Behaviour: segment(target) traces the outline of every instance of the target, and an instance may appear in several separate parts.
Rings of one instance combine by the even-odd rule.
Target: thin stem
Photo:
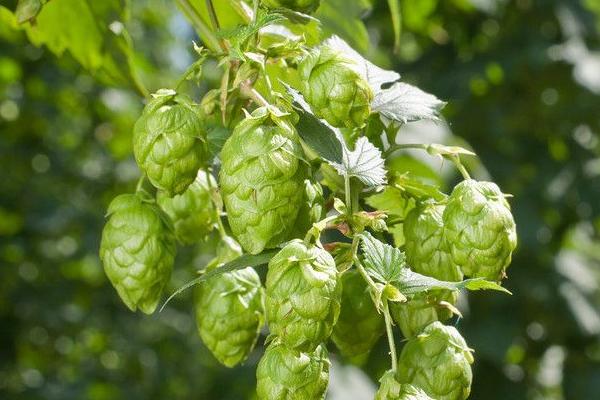
[[[202,39],[207,48],[216,53],[220,52],[221,44],[215,35],[205,23],[192,5],[191,5],[189,0],[176,0],[179,7],[187,17],[198,34]]]
[[[468,172],[464,166],[461,162],[459,157],[455,155],[451,157],[451,159],[465,180],[471,179],[471,178]]]
[[[427,150],[427,146],[426,144],[416,143],[406,143],[402,144],[392,144],[385,152],[385,156],[387,157],[396,152],[405,149],[418,149]]]
[[[252,99],[256,103],[260,106],[270,106],[267,100],[254,88],[252,86],[249,82],[244,82],[240,84],[240,90],[243,95]]]
[[[224,226],[222,222],[221,215],[221,206],[220,202],[215,201],[215,198],[218,194],[218,189],[212,183],[212,177],[208,169],[205,171],[207,179],[207,183],[211,192],[214,191],[211,197],[215,210],[217,225],[218,230],[221,238],[228,236]]]
[[[136,193],[141,191],[143,190],[143,186],[146,178],[146,175],[144,174],[142,174],[140,178],[138,180],[136,186]]]
[[[205,2],[208,12],[213,30],[213,32],[218,32],[220,29],[220,27],[218,19],[212,0],[205,0]],[[219,45],[224,52],[228,52],[228,47],[225,41],[222,38],[218,40],[219,44]]]
[[[391,317],[389,309],[388,300],[385,298],[383,298],[383,309],[384,317],[386,328],[386,332],[388,340],[388,344],[390,349],[390,354],[392,361],[392,371],[395,373],[397,370],[397,359],[396,348],[393,333]]]
[[[347,214],[348,216],[352,215],[352,205],[351,192],[350,177],[347,175],[344,176],[344,181],[345,201],[347,209]]]

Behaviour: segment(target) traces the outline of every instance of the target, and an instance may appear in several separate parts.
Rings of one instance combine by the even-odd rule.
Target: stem
[[[137,193],[143,190],[143,186],[146,178],[146,175],[144,174],[142,174],[140,178],[138,180],[136,186],[136,193]]]
[[[419,143],[406,143],[404,144],[392,144],[385,152],[385,157],[387,157],[396,152],[405,149],[418,149],[427,150],[427,145]]]
[[[390,354],[392,361],[392,371],[395,373],[397,370],[397,361],[396,348],[393,334],[391,317],[390,315],[388,301],[385,297],[383,300],[383,307],[384,317],[386,328],[386,332],[388,340],[388,344],[390,349]]]
[[[221,238],[228,236],[224,226],[222,222],[221,215],[221,204],[217,204],[214,196],[218,195],[216,194],[219,188],[215,188],[211,180],[212,177],[208,169],[205,171],[207,178],[207,183],[211,192],[214,191],[216,192],[211,195],[211,200],[215,206],[215,210],[217,225],[218,230]]]
[[[352,215],[352,206],[351,191],[350,178],[348,175],[344,175],[344,183],[345,189],[344,187],[345,195],[345,201],[347,209],[347,215],[350,216]]]
[[[254,88],[252,86],[249,82],[244,82],[240,84],[240,90],[243,95],[250,98],[256,103],[260,106],[270,106],[267,100]]]
[[[451,159],[465,180],[471,179],[471,178],[468,172],[464,166],[461,162],[459,157],[455,155],[456,156],[451,156]]]
[[[219,52],[221,45],[219,41],[215,35],[205,23],[192,5],[191,5],[189,0],[176,0],[179,7],[189,20],[196,31],[203,41],[207,48],[208,48],[215,53]]]
[[[218,32],[220,29],[220,27],[214,6],[212,0],[205,0],[205,2],[208,12],[213,30],[214,32]],[[228,52],[228,47],[225,41],[222,38],[218,40],[219,44],[219,45],[224,52]]]

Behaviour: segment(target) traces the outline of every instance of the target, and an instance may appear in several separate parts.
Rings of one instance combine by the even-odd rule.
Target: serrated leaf
[[[439,113],[446,103],[414,86],[401,82],[396,82],[389,88],[375,92],[374,98],[371,104],[372,111],[377,112],[388,119],[404,123],[426,119],[435,120],[439,120]]]
[[[464,289],[473,290],[492,290],[499,291],[511,294],[509,291],[498,284],[481,278],[468,279],[460,282],[451,282],[438,280],[434,278],[416,273],[408,268],[405,268],[400,271],[397,278],[393,283],[404,295],[409,296],[419,293],[437,289],[445,289],[455,291]]]
[[[204,281],[227,272],[229,272],[248,267],[254,267],[267,264],[274,255],[278,253],[279,249],[271,249],[255,255],[247,254],[241,256],[232,261],[228,262],[217,268],[211,270],[188,282],[175,291],[165,302],[161,307],[159,312],[163,310],[166,305],[175,297],[184,291]]]
[[[233,47],[229,50],[232,51],[238,56],[242,56],[244,53],[243,48],[248,40],[259,32],[263,28],[271,24],[283,21],[284,17],[280,14],[276,13],[269,13],[262,9],[259,9],[256,18],[246,25],[242,25],[230,30],[222,30],[216,35],[221,38],[228,39]]]
[[[374,186],[383,185],[386,181],[386,171],[384,167],[384,162],[380,150],[368,141],[367,137],[360,137],[356,142],[353,151],[346,149],[343,153],[343,158],[341,163],[330,163],[341,175],[345,176],[354,177],[358,179],[366,185],[371,187]]]
[[[331,47],[343,53],[348,58],[352,60],[356,63],[357,68],[356,72],[360,74],[369,84],[376,96],[381,90],[383,84],[394,82],[400,79],[400,74],[394,71],[385,70],[379,67],[367,60],[357,52],[341,38],[334,35],[325,41],[323,45]]]
[[[384,284],[396,281],[401,276],[402,272],[406,267],[404,253],[400,250],[375,238],[369,232],[364,232],[360,234],[361,244],[361,248],[363,252],[363,258],[365,269],[372,278]]]

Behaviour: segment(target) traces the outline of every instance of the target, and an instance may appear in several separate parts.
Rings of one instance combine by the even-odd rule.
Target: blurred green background
[[[400,48],[394,54],[394,33],[386,0],[324,0],[318,16],[324,20],[325,33],[337,33],[382,67],[398,70],[404,79],[449,102],[444,111],[448,126],[420,125],[406,126],[406,137],[456,142],[460,136],[479,154],[480,163],[472,163],[475,177],[494,179],[505,192],[514,194],[512,201],[520,242],[505,285],[514,296],[475,292],[460,300],[465,318],[457,325],[476,354],[472,399],[595,399],[600,397],[600,99],[600,0],[402,0],[402,31]],[[151,90],[172,85],[194,58],[190,41],[198,39],[183,15],[170,0],[97,2],[92,8],[105,17],[95,28],[99,33],[114,32],[114,38],[100,43],[95,55],[71,49],[59,57],[30,37],[10,20],[17,1],[1,0],[0,5],[0,399],[245,399],[253,397],[255,365],[263,349],[257,348],[245,366],[230,370],[218,365],[196,335],[189,291],[183,293],[160,313],[148,316],[128,312],[105,277],[97,256],[104,211],[113,195],[133,189],[139,173],[131,154],[131,128],[143,105],[122,65],[135,65],[141,81]],[[362,373],[334,356],[330,399],[368,399],[377,377],[388,367],[385,343],[379,343]],[[168,293],[187,282],[212,254],[215,240],[180,250]],[[217,76],[208,69],[203,90],[215,85]],[[124,53],[120,45],[131,38],[136,53]],[[84,34],[71,29],[67,18],[62,28],[68,36]]]

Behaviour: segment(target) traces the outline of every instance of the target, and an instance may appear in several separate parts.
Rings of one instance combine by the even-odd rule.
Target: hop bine
[[[179,194],[185,191],[190,184],[195,181],[198,170],[207,162],[208,154],[205,130],[197,108],[188,96],[177,94],[169,90],[161,90],[154,95],[154,99],[147,104],[142,115],[135,123],[133,137],[133,149],[136,161],[139,166],[146,174],[151,183],[157,188],[166,192],[170,195]]]
[[[220,184],[230,226],[234,234],[244,249],[253,254],[259,253],[266,247],[273,247],[289,238],[303,201],[304,181],[308,173],[308,166],[303,159],[304,155],[297,133],[286,116],[274,115],[272,111],[264,107],[258,109],[238,124],[224,145],[221,154],[222,166],[219,177]]]
[[[154,312],[160,299],[162,291],[169,279],[173,266],[175,254],[175,241],[170,224],[167,217],[156,205],[143,200],[138,195],[130,194],[122,194],[113,199],[109,206],[107,214],[109,218],[103,230],[100,248],[100,257],[103,263],[105,272],[121,298],[128,308],[135,312],[138,308],[143,312],[147,314]]]

